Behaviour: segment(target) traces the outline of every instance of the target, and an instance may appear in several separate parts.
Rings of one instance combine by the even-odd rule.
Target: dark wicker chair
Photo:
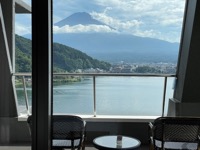
[[[77,116],[67,115],[56,115],[52,116],[52,137],[51,135],[52,143],[52,149],[55,150],[69,149],[73,149],[73,150],[77,148],[78,150],[80,149],[84,150],[85,149],[86,131],[86,122],[81,118]],[[31,130],[32,122],[31,115],[30,117],[29,115],[27,122],[29,123],[30,128]]]
[[[200,118],[194,118],[174,117],[161,117],[156,119],[153,123],[149,123],[150,131],[150,136],[151,148],[156,149],[162,149],[160,150],[167,149],[195,149],[197,150],[199,145],[200,125]]]

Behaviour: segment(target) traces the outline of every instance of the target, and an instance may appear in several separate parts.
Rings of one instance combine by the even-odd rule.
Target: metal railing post
[[[163,96],[163,100],[162,109],[162,118],[164,115],[165,103],[166,93],[167,81],[167,77],[165,77],[164,82]]]
[[[93,94],[94,108],[94,117],[96,117],[96,79],[94,75],[93,78]]]
[[[28,98],[26,86],[25,78],[26,77],[22,76],[22,81],[24,89],[25,103],[26,103],[27,113],[30,114],[29,109]]]

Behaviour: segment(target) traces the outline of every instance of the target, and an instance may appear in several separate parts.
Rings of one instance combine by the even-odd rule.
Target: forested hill
[[[31,40],[29,40],[20,36],[16,35],[15,38],[16,36],[16,48],[15,46],[16,52],[16,72],[31,72],[31,63],[32,49]]]
[[[109,69],[111,65],[109,63],[101,61],[94,59],[91,57],[82,52],[67,46],[56,43],[54,43],[53,48],[53,58],[54,66],[64,70],[71,71],[73,71],[79,69],[97,68],[107,70]]]
[[[57,43],[53,43],[53,61],[54,71],[59,72],[59,71],[63,71],[72,72],[78,69],[82,69],[97,68],[107,70],[109,69],[111,65],[109,63],[97,60],[80,51],[70,47]],[[18,35],[16,35],[16,72],[31,72],[31,46],[31,40],[22,37]]]

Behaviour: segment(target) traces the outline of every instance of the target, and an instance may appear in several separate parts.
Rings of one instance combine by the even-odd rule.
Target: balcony
[[[74,114],[83,116],[84,118],[93,119],[97,118],[102,119],[102,118],[107,119],[121,119],[119,118],[128,119],[142,119],[146,118],[147,119],[154,118],[158,116],[162,116],[167,113],[166,110],[168,103],[169,98],[173,97],[173,83],[176,75],[170,74],[115,74],[105,73],[97,74],[87,73],[83,74],[67,73],[54,73],[53,76],[54,83],[53,92],[53,112],[61,114]],[[31,73],[15,73],[14,75],[18,83],[16,83],[16,87],[18,102],[19,114],[23,115],[31,113]],[[21,86],[17,85],[17,84],[23,83]]]
[[[159,116],[165,115],[167,112],[168,99],[173,97],[173,82],[176,77],[172,74],[168,75],[162,74],[163,75],[153,74],[89,74],[77,74],[57,73],[53,74],[55,82],[54,81],[53,93],[54,114],[75,114],[84,118],[87,122],[87,133],[89,146],[91,144],[93,139],[98,136],[111,134],[122,134],[135,137],[141,140],[142,144],[145,145],[148,143],[148,122],[153,120]],[[27,115],[31,113],[31,73],[15,73],[13,75],[18,82],[16,82],[16,87],[18,102],[18,110],[19,115],[17,124],[23,124],[18,131],[24,131],[21,135],[22,140],[29,143],[30,141],[30,137],[26,123]],[[82,79],[75,82],[66,82],[66,84],[56,84],[61,77],[72,77],[69,79]],[[69,105],[68,104],[70,101],[65,104],[64,103],[67,99],[71,100],[73,98],[77,100]],[[74,94],[72,98],[66,97],[70,94]],[[65,100],[59,101],[63,96]],[[121,101],[125,94],[126,98]],[[88,105],[83,105],[86,101]],[[130,103],[129,98],[133,99]],[[112,107],[112,109],[108,109],[108,107]],[[84,103],[80,102],[84,100]],[[144,103],[138,103],[142,101]],[[128,103],[128,105],[124,104]]]

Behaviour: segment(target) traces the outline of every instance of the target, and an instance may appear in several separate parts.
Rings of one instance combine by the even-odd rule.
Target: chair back
[[[68,140],[82,139],[83,137],[85,127],[84,126],[84,122],[81,118],[77,116],[63,115],[56,115],[52,116],[52,140],[55,139],[70,139]]]
[[[52,131],[51,136],[52,144],[52,148],[55,149],[71,148],[73,149],[78,148],[79,150],[82,146],[82,150],[86,149],[85,148],[86,130],[86,123],[81,117],[68,115],[53,115],[52,118],[52,125],[51,129]],[[32,116],[29,116],[27,120],[27,122],[29,126],[30,134],[32,130]]]
[[[174,117],[160,117],[154,121],[153,138],[161,141],[181,142],[194,142],[194,143],[198,142],[200,133],[200,118],[192,118]]]

